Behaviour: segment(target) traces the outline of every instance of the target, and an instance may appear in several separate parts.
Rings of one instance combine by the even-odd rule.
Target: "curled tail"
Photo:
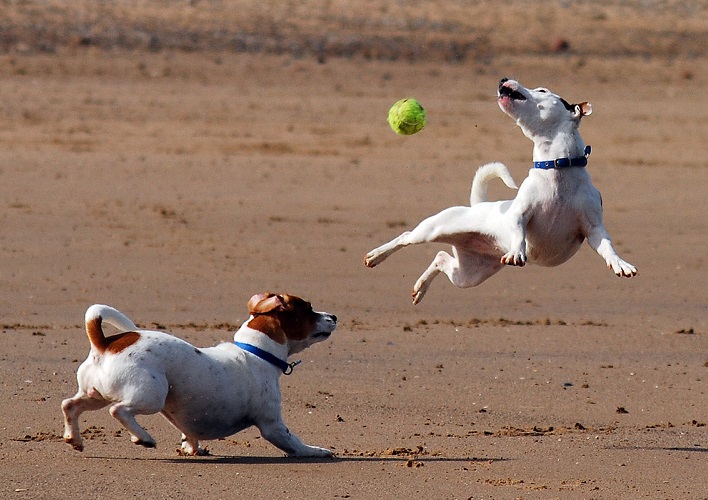
[[[482,165],[476,173],[472,183],[470,198],[470,206],[482,202],[487,201],[487,187],[489,182],[495,178],[499,178],[503,181],[505,185],[512,189],[518,189],[518,188],[507,168],[504,164],[497,162]]]
[[[85,316],[85,326],[87,335],[92,346],[100,352],[105,351],[109,346],[111,342],[106,338],[103,332],[102,325],[103,319],[107,322],[122,332],[136,331],[138,328],[129,318],[119,311],[107,305],[95,304],[87,309]]]

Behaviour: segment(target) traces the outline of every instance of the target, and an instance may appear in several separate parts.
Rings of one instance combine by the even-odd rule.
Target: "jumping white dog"
[[[591,147],[585,145],[578,131],[582,117],[591,114],[592,109],[590,103],[571,104],[545,88],[527,89],[515,81],[504,78],[500,81],[498,89],[498,104],[502,111],[512,118],[534,144],[533,155],[534,167],[521,185],[514,200],[487,202],[487,183],[498,176],[509,188],[518,189],[507,169],[501,162],[483,165],[476,173],[471,188],[470,207],[459,206],[446,209],[424,220],[416,227],[368,253],[364,260],[366,267],[374,267],[405,246],[429,242],[452,244],[452,255],[441,250],[414,285],[412,293],[414,305],[421,301],[434,278],[441,272],[445,273],[453,284],[462,288],[478,285],[507,265],[523,266],[527,261],[544,266],[557,266],[571,258],[578,250],[585,239],[617,276],[631,277],[637,274],[636,268],[619,257],[603,224],[601,195],[593,185],[585,168]]]
[[[307,457],[330,457],[331,450],[303,444],[284,424],[281,414],[280,373],[289,374],[297,363],[287,363],[289,356],[329,337],[336,327],[337,317],[331,314],[314,311],[309,303],[293,295],[259,294],[247,302],[251,316],[234,335],[235,342],[206,348],[198,348],[167,333],[138,329],[130,319],[115,309],[104,305],[94,305],[88,308],[85,318],[86,329],[91,345],[88,357],[79,368],[77,375],[79,390],[75,396],[62,402],[65,425],[64,440],[81,452],[83,445],[79,429],[79,416],[84,412],[110,406],[109,412],[128,430],[134,443],[147,447],[156,447],[156,441],[135,421],[135,415],[161,413],[182,433],[181,454],[198,455],[207,453],[199,445],[199,441],[223,438],[253,425],[258,427],[263,437],[290,456]],[[102,328],[102,320],[125,332],[106,338]]]

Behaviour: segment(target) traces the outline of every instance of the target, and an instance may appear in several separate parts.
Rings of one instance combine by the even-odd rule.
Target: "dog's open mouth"
[[[321,331],[323,332],[318,332],[313,335],[313,338],[318,338],[322,337],[326,338],[330,336],[333,333],[330,331]]]
[[[498,92],[500,97],[508,97],[513,100],[526,100],[526,98],[521,92],[503,84],[508,80],[504,79],[500,81],[500,83]]]

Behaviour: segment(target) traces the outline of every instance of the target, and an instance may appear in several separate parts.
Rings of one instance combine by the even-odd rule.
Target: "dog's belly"
[[[458,251],[470,252],[481,255],[500,256],[504,253],[497,241],[491,236],[485,234],[469,232],[443,236],[438,238],[437,241],[443,243],[447,243],[456,247]]]
[[[578,231],[573,231],[564,233],[545,233],[540,235],[532,231],[528,231],[526,240],[527,250],[528,262],[546,267],[554,267],[562,264],[571,258],[579,249],[584,240],[584,236]]]
[[[277,393],[277,388],[267,376],[245,363],[243,352],[231,344],[223,344],[215,347],[199,348],[191,347],[177,363],[169,363],[167,371],[169,388],[162,414],[186,435],[200,439],[216,439],[231,435],[253,425],[259,406],[257,402],[271,394]]]
[[[255,423],[252,419],[238,411],[232,413],[226,408],[218,405],[213,407],[207,404],[203,407],[193,408],[174,408],[166,406],[162,413],[174,426],[187,436],[203,440],[209,440],[223,438],[234,434],[251,426]]]
[[[170,389],[162,412],[183,434],[201,439],[215,439],[229,436],[249,427],[255,423],[251,410],[254,403],[253,399],[255,395],[251,389],[252,381],[247,379],[231,379],[226,381],[215,378],[208,381],[205,377],[201,377],[205,383],[192,384],[193,378],[189,381],[176,381],[170,384]]]

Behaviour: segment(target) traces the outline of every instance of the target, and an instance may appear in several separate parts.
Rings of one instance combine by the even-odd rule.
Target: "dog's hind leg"
[[[461,289],[478,285],[497,272],[503,267],[496,256],[470,252],[458,252],[457,248],[453,246],[453,256],[443,251],[438,253],[428,268],[419,278],[413,288],[412,294],[414,305],[421,302],[434,278],[441,272],[445,273],[453,284]]]
[[[435,277],[445,268],[453,267],[455,264],[449,262],[455,258],[446,252],[440,251],[433,260],[430,265],[423,274],[419,277],[412,290],[413,304],[416,305],[421,302]]]
[[[135,419],[134,410],[129,406],[123,403],[115,403],[109,410],[110,414],[120,422],[126,430],[130,433],[132,442],[145,447],[152,448],[156,447],[156,442],[145,429],[141,427]]]
[[[366,266],[372,268],[379,264],[395,252],[406,246],[435,241],[446,241],[437,239],[447,235],[454,234],[458,231],[457,225],[461,222],[466,226],[470,219],[474,220],[469,207],[458,207],[448,208],[427,218],[418,224],[413,230],[407,231],[390,241],[376,248],[368,253],[364,260]]]
[[[79,417],[83,412],[97,410],[108,405],[110,402],[104,399],[94,391],[94,394],[86,394],[81,391],[72,398],[63,400],[61,406],[64,418],[64,440],[73,447],[76,451],[83,451],[83,442],[80,434],[79,423]]]
[[[411,233],[407,231],[390,241],[372,250],[365,256],[364,263],[366,267],[373,268],[382,262],[392,254],[410,243],[405,242],[406,237]]]
[[[149,448],[154,448],[156,443],[149,433],[139,425],[135,418],[137,414],[146,415],[154,414],[163,411],[170,387],[166,376],[158,371],[133,366],[124,376],[131,378],[131,384],[124,385],[111,394],[110,398],[113,403],[108,412],[120,422],[130,434],[133,443]]]

